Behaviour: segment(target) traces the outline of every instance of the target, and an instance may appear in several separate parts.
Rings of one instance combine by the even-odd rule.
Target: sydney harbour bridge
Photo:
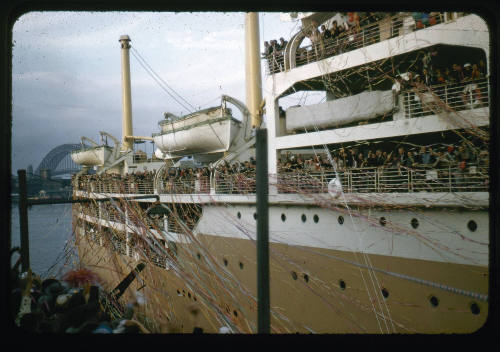
[[[62,197],[69,197],[71,193],[71,189],[70,180],[68,176],[76,173],[81,170],[81,166],[73,162],[71,158],[71,151],[81,148],[81,144],[62,144],[52,149],[43,159],[35,171],[33,173],[31,165],[27,171],[27,189],[28,197],[42,196],[59,198]],[[12,178],[12,190],[15,195],[18,191],[18,184],[17,175]]]
[[[49,177],[63,175],[74,174],[81,170],[81,166],[73,162],[71,158],[71,151],[81,148],[81,144],[62,144],[52,149],[43,159],[35,171],[33,175],[42,175],[48,171]]]

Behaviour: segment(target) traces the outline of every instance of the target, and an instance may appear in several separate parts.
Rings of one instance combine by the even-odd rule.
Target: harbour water
[[[75,255],[69,255],[69,251],[73,251],[73,247],[71,244],[73,239],[72,232],[71,204],[55,204],[51,205],[35,205],[28,208],[30,253],[30,262],[33,272],[43,277],[56,276],[67,271],[74,265]],[[18,204],[14,203],[11,207],[12,211],[11,216],[11,246],[15,247],[20,245],[20,229]],[[12,256],[12,265],[16,262],[19,257],[17,253]]]

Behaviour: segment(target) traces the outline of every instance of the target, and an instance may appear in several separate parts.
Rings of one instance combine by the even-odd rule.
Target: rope
[[[149,65],[140,55],[137,50],[132,47],[132,51],[130,51],[144,69],[153,79],[160,87],[163,90],[173,99],[186,110],[191,113],[197,110],[193,106],[172,89]],[[181,102],[162,85],[164,85],[167,87],[181,99],[185,102],[185,104]],[[189,107],[185,106],[186,103]]]

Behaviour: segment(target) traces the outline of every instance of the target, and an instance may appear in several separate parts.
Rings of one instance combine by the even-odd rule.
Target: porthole
[[[294,280],[297,280],[298,277],[296,272],[294,270],[293,272],[292,270],[291,275]]]
[[[382,288],[382,289],[381,291],[384,298],[388,298],[389,294],[388,290],[386,288]]]
[[[199,252],[198,251],[197,256],[198,260],[201,260],[201,256]]]
[[[381,226],[385,226],[387,222],[386,218],[384,217],[380,217],[379,222]]]
[[[477,224],[474,220],[470,220],[467,225],[468,229],[472,232],[475,232],[477,228]]]
[[[237,215],[238,219],[241,219],[241,212],[238,212]]]
[[[283,212],[281,215],[281,219],[283,223],[284,222],[286,221],[286,216]]]
[[[223,258],[223,262],[226,267],[228,264],[228,260],[225,258]]]
[[[177,289],[177,294],[180,295],[181,295],[181,293],[179,289]]]
[[[439,304],[439,299],[437,297],[433,296],[432,295],[429,299],[429,301],[432,307],[437,307]]]
[[[256,221],[257,219],[257,214],[258,213],[254,212],[253,216]]]
[[[236,318],[238,315],[237,311],[235,310],[234,309],[233,313]]]
[[[319,218],[317,214],[315,214],[313,218],[313,220],[316,224],[317,223],[319,222]]]
[[[414,217],[411,221],[411,226],[415,229],[417,229],[419,225],[419,223],[417,219],[415,218]]]
[[[346,285],[345,281],[341,279],[340,281],[339,279],[339,287],[343,290],[345,290],[346,286]]]
[[[341,226],[344,222],[344,220],[343,216],[339,216],[338,218],[338,222]]]
[[[240,269],[243,269],[244,265],[240,260],[239,265]]]
[[[304,274],[303,276],[304,280],[306,283],[309,282],[309,278],[308,274]]]
[[[301,218],[302,222],[304,222],[305,223],[307,219],[306,215],[304,214],[302,214]]]
[[[191,294],[192,293],[188,292],[188,297],[191,298]]]
[[[470,306],[470,311],[471,309],[472,314],[477,315],[480,313],[480,309],[477,303],[473,302],[472,302]]]

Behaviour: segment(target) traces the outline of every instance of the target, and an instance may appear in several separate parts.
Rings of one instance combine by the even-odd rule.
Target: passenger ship
[[[314,45],[304,43],[309,28],[343,18],[337,13],[298,13],[286,15],[301,21],[303,27],[290,39],[282,54],[267,58],[265,81],[265,125],[268,137],[271,333],[470,333],[480,330],[488,318],[489,256],[489,208],[488,165],[470,165],[465,169],[404,169],[370,168],[343,171],[331,157],[331,151],[360,145],[379,146],[396,142],[405,145],[448,145],[462,142],[487,151],[489,122],[489,76],[474,82],[474,91],[481,95],[481,105],[466,84],[425,86],[423,90],[402,90],[397,100],[391,89],[395,72],[405,75],[424,52],[437,51],[442,66],[481,59],[489,66],[489,35],[486,23],[479,15],[463,13],[434,13],[428,26],[421,26],[411,13],[386,14],[357,32]],[[74,179],[74,197],[92,199],[118,197],[108,202],[74,205],[73,213],[76,238],[81,263],[98,273],[107,287],[113,288],[140,263],[147,264],[120,299],[131,303],[139,293],[147,298],[138,313],[152,331],[191,333],[196,326],[206,332],[217,332],[223,327],[234,333],[255,333],[257,329],[256,197],[251,173],[237,178],[220,177],[218,166],[249,160],[254,154],[254,128],[259,127],[262,107],[257,13],[246,14],[247,104],[224,95],[221,106],[180,117],[167,114],[159,124],[161,131],[149,137],[132,136],[129,63],[130,37],[121,36],[123,99],[123,139],[112,148],[102,144],[74,152],[74,159],[85,167]],[[332,164],[332,170],[303,173],[285,172],[277,165],[288,154],[321,155]],[[324,102],[280,110],[281,100],[296,92],[325,91]],[[181,169],[188,155],[210,172],[192,179],[168,177],[170,170]],[[153,140],[158,148],[150,159],[132,151],[136,139]],[[241,112],[242,120],[236,119],[227,103]],[[91,168],[97,170],[95,176],[84,175]],[[138,171],[150,176],[134,176]]]

